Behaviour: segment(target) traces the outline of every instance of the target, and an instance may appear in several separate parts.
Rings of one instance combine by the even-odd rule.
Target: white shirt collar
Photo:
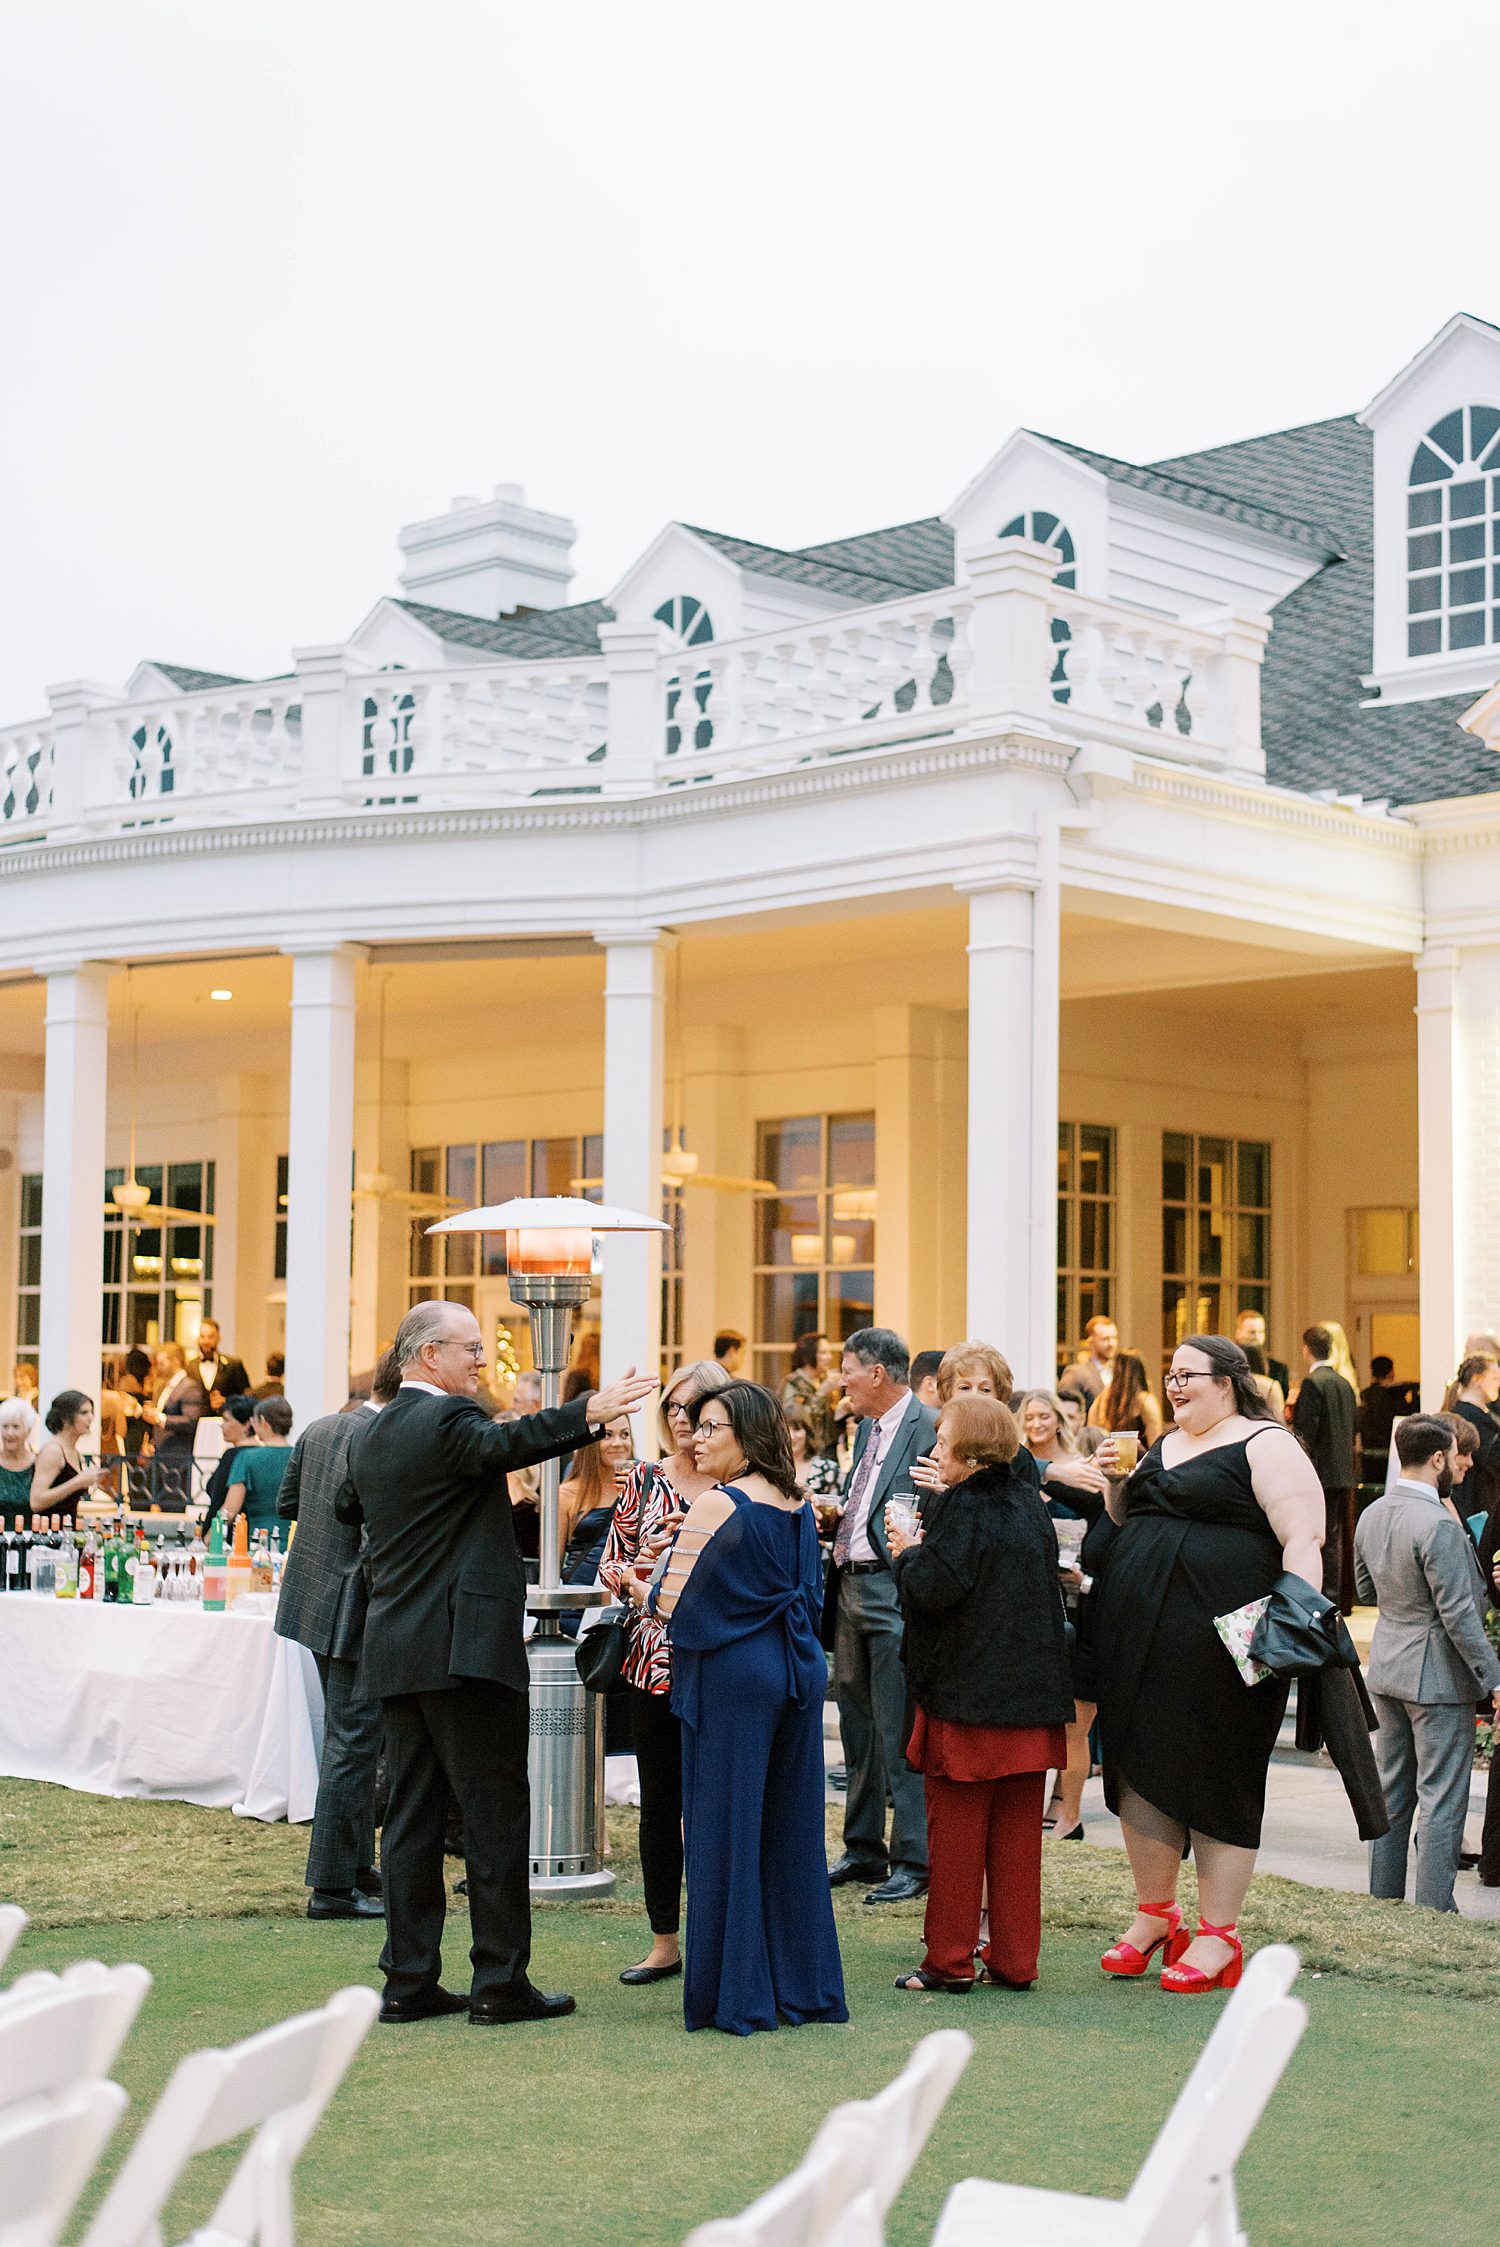
[[[1442,1502],[1435,1486],[1424,1481],[1399,1475],[1392,1486],[1392,1495],[1397,1489],[1440,1506]]]
[[[875,1422],[875,1440],[884,1448],[894,1436],[906,1414],[911,1392],[907,1389],[889,1410]]]
[[[402,1390],[411,1389],[435,1396],[443,1396],[449,1393],[436,1385],[422,1380],[408,1377],[401,1382]]]

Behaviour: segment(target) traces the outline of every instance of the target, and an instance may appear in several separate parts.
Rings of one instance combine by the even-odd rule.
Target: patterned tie
[[[877,1465],[878,1429],[872,1428],[870,1438],[853,1475],[835,1539],[833,1555],[834,1565],[842,1567],[849,1562],[855,1528],[860,1516],[866,1493],[874,1478]]]

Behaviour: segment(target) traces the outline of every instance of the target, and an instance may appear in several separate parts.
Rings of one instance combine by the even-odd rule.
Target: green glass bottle
[[[207,1553],[203,1571],[203,1609],[207,1612],[222,1612],[225,1608],[227,1581],[227,1569],[222,1520],[216,1513],[211,1523]]]

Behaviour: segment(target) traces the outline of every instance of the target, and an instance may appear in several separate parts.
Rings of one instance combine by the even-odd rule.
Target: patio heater
[[[528,1590],[527,1606],[536,1623],[528,1648],[530,1672],[530,1887],[535,1894],[603,1896],[614,1890],[614,1875],[604,1865],[604,1698],[586,1691],[576,1671],[573,1640],[562,1634],[561,1615],[603,1605],[609,1596],[600,1586],[565,1586],[561,1580],[559,1461],[554,1457],[541,1466],[539,1581]],[[666,1231],[658,1220],[573,1197],[522,1198],[449,1216],[427,1228],[432,1233],[504,1234],[509,1295],[528,1309],[534,1364],[542,1379],[544,1408],[558,1406],[573,1316],[591,1295],[596,1235]]]

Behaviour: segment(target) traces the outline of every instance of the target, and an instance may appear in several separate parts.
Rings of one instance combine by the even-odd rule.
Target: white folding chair
[[[55,2247],[128,2100],[124,2091],[112,2083],[94,2082],[80,2086],[60,2100],[36,2103],[0,2118],[0,2247]]]
[[[1279,1996],[1240,2016],[1244,2025],[1231,2056],[1216,2060],[1212,2083],[1190,2101],[1186,2114],[1173,2113],[1124,2202],[969,2179],[957,2185],[949,2195],[933,2237],[933,2247],[1055,2247],[1191,2247],[1205,2227],[1245,2145],[1306,2027],[1307,2009],[1295,1998]]]
[[[707,2222],[690,2233],[685,2247],[882,2247],[882,2223],[871,2192],[862,2188],[874,2160],[875,2148],[869,2121],[837,2109],[824,2122],[803,2160],[786,2178],[771,2187],[738,2216]]]
[[[847,2102],[832,2112],[830,2123],[840,2115],[865,2119],[871,2125],[875,2150],[873,2172],[863,2180],[881,2220],[888,2212],[921,2153],[950,2094],[975,2049],[969,2034],[955,2028],[932,2032],[920,2042],[907,2066],[888,2086],[868,2100]]]
[[[0,1905],[0,1968],[4,1964],[28,1922],[27,1915],[20,1907],[13,1905]]]
[[[191,2159],[252,2130],[256,2132],[206,2226],[192,2234],[195,2247],[295,2247],[292,2170],[378,2011],[379,1999],[368,1987],[342,1989],[319,2011],[296,2017],[224,2050],[204,2050],[184,2060],[175,2071],[85,2236],[83,2247],[161,2247],[160,2214]]]
[[[40,1973],[26,1977],[0,2000],[0,2114],[37,2098],[54,2099],[85,2083],[107,2076],[151,1985],[151,1975],[141,1966],[128,1964],[109,1969],[98,1962],[82,1962],[59,1977]]]

